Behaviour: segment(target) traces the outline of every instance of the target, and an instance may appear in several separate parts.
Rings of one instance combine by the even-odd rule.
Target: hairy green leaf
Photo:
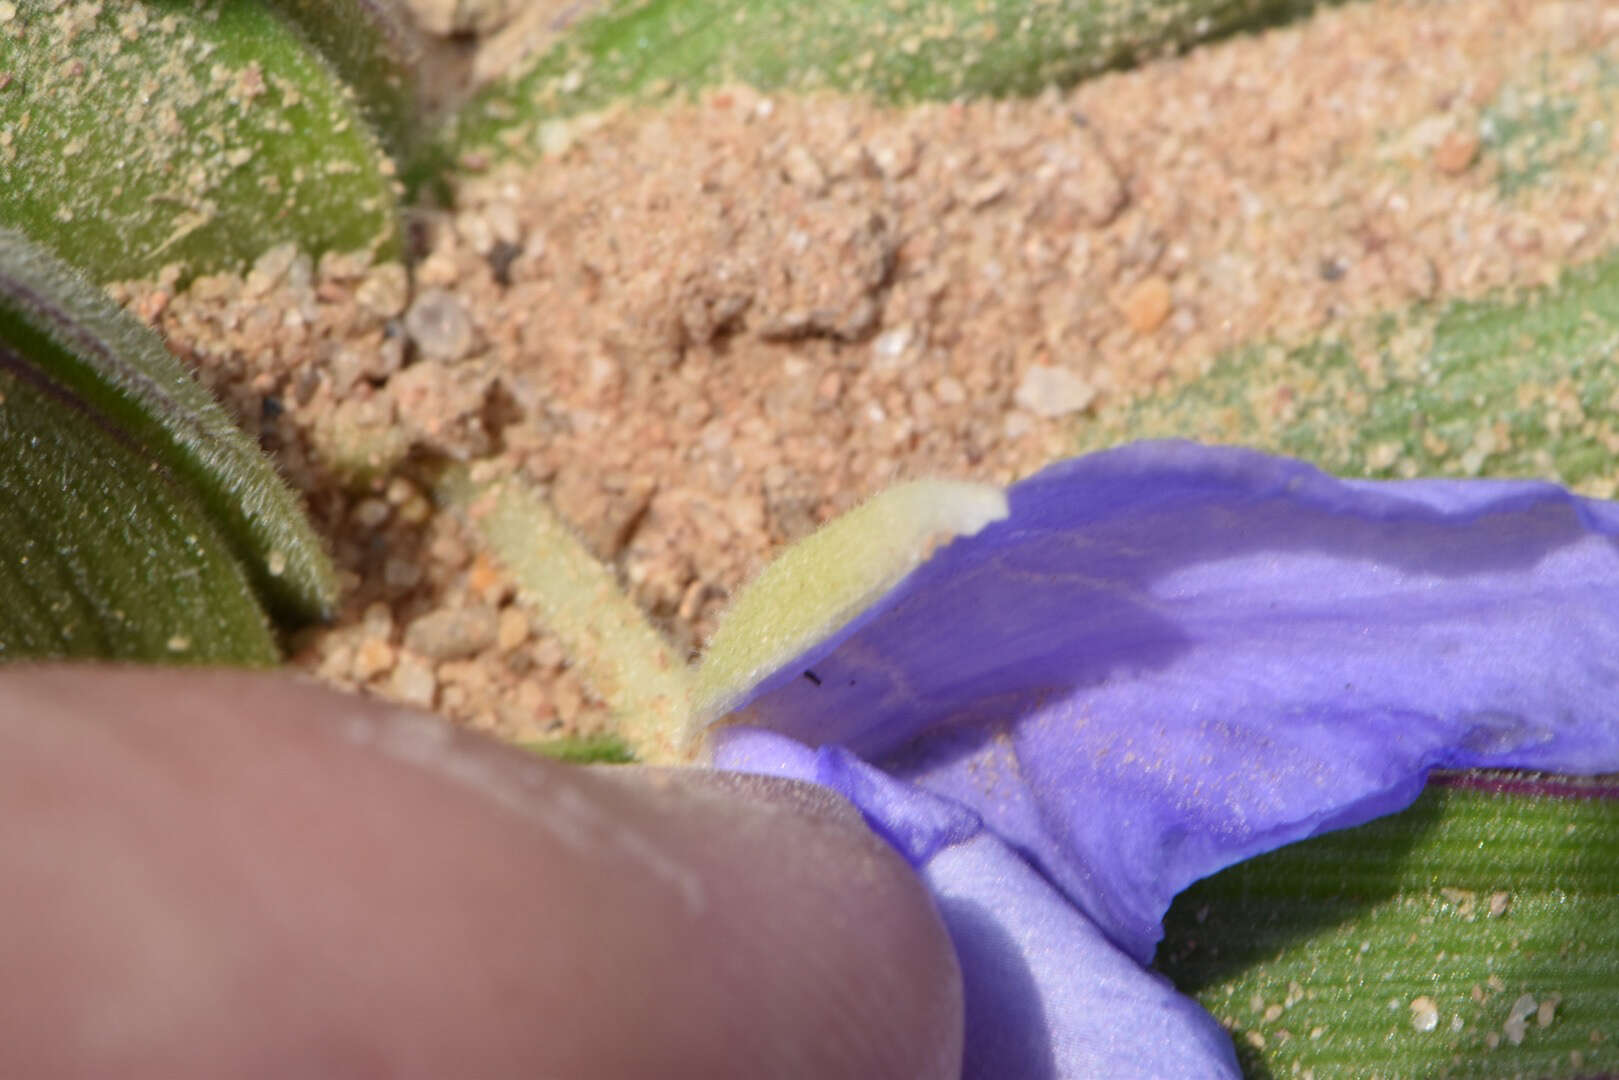
[[[194,273],[240,267],[276,243],[291,242],[306,252],[365,249],[393,258],[399,249],[393,170],[344,85],[286,23],[260,4],[215,0],[181,3],[138,0],[115,4],[62,4],[39,0],[19,0],[0,26],[0,222],[12,225],[101,281],[154,274],[164,264],[183,263]]]
[[[1080,437],[1086,449],[1131,438],[1172,436],[1257,446],[1304,458],[1340,474],[1382,476],[1493,474],[1555,478],[1596,496],[1612,497],[1619,477],[1613,466],[1619,433],[1619,264],[1619,253],[1565,274],[1559,284],[1515,298],[1463,303],[1387,316],[1340,338],[1293,347],[1255,345],[1222,356],[1206,376],[1106,410]]]
[[[438,485],[438,496],[466,520],[494,556],[503,563],[519,586],[519,597],[562,644],[573,666],[617,715],[617,737],[637,759],[650,763],[671,763],[689,755],[681,742],[691,707],[691,676],[684,662],[620,588],[611,570],[593,557],[541,495],[528,488],[519,477],[475,477],[463,467],[447,467]]]
[[[389,149],[400,159],[407,158],[421,133],[422,99],[417,76],[424,48],[419,32],[403,12],[402,5],[381,0],[265,0],[291,22],[332,65],[355,94],[362,111],[387,142]]]
[[[67,409],[53,412],[54,421],[75,429],[97,429],[142,462],[140,469],[162,468],[168,490],[181,490],[217,523],[213,531],[191,531],[235,560],[277,613],[304,620],[328,614],[336,594],[335,574],[296,499],[263,455],[153,335],[70,268],[8,230],[0,229],[0,337],[12,374]],[[1,450],[10,468],[31,469],[27,442]],[[103,513],[93,482],[84,479],[77,486],[91,502],[83,512]],[[47,485],[49,473],[28,472],[15,482]],[[30,438],[43,420],[29,419]],[[79,520],[84,514],[63,512],[64,520]],[[74,546],[87,546],[89,534]]]
[[[276,644],[243,570],[208,514],[166,470],[60,389],[41,380],[31,361],[0,335],[0,661],[47,658],[93,658],[185,663],[234,663],[267,667],[278,659]]]
[[[1140,56],[1166,51],[1252,23],[1310,9],[1308,0],[984,0],[831,0],[807,4],[794,0],[620,0],[599,16],[583,22],[527,72],[493,85],[464,107],[448,142],[460,150],[476,149],[499,138],[509,147],[541,133],[523,130],[545,119],[598,109],[619,99],[742,82],[760,90],[836,90],[870,94],[884,100],[905,101],[1034,93],[1052,84],[1063,85]]]

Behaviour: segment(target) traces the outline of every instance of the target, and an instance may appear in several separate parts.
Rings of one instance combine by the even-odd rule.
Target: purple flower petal
[[[1195,1002],[1123,953],[1031,866],[986,829],[972,810],[890,777],[838,747],[814,750],[786,737],[754,729],[735,728],[726,742],[727,768],[809,780],[838,791],[864,810],[869,822],[914,864],[931,890],[954,943],[962,969],[966,1008],[963,1076],[969,1080],[1082,1078],[1116,1076],[1235,1079],[1241,1076],[1228,1034]]]
[[[1300,463],[1235,449],[1151,442],[1061,463],[1011,489],[1011,517],[949,545],[848,626],[762,682],[736,720],[815,746],[840,745],[892,776],[972,809],[996,842],[1021,855],[1135,961],[1149,962],[1171,897],[1191,882],[1237,861],[1321,831],[1355,824],[1408,805],[1433,767],[1501,766],[1578,773],[1619,770],[1619,509],[1543,483],[1508,481],[1343,482]],[[717,763],[740,764],[746,735],[715,731]],[[881,822],[894,811],[855,788],[855,801]]]

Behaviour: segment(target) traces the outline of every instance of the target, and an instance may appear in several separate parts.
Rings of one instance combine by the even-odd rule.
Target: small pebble
[[[397,263],[385,263],[370,269],[355,290],[355,299],[363,307],[383,319],[395,318],[405,311],[409,295],[409,281],[404,267]]]
[[[880,360],[892,361],[902,356],[909,347],[914,337],[914,332],[909,325],[902,325],[879,335],[872,343],[873,354]]]
[[[794,144],[784,155],[782,161],[783,170],[790,182],[810,195],[820,195],[828,184],[825,170],[812,154],[801,145]]]
[[[390,557],[385,561],[383,576],[385,583],[391,587],[403,589],[412,588],[420,582],[422,574],[422,568],[413,561],[396,557]]]
[[[471,250],[481,256],[487,256],[496,242],[494,231],[487,218],[481,214],[473,212],[460,214],[456,219],[456,230]]]
[[[514,249],[514,253],[521,250],[523,235],[522,227],[515,208],[511,202],[499,201],[490,204],[485,210],[485,215],[495,235],[497,244],[507,245]]]
[[[1141,281],[1127,293],[1121,306],[1126,319],[1132,328],[1139,334],[1149,334],[1157,330],[1167,320],[1172,308],[1170,285],[1162,277],[1154,276]]]
[[[260,297],[268,293],[286,279],[299,255],[296,245],[289,242],[271,247],[256,259],[244,282],[243,293],[249,297]]]
[[[496,636],[496,647],[503,652],[508,652],[523,644],[528,639],[530,632],[530,621],[528,615],[522,610],[513,605],[502,609],[499,615]]]
[[[1063,183],[1063,193],[1075,200],[1091,227],[1102,228],[1113,222],[1129,203],[1129,193],[1124,181],[1093,130],[1083,127],[1076,136],[1077,159],[1072,172]]]
[[[381,638],[369,638],[362,643],[356,651],[351,668],[352,677],[363,683],[394,668],[396,654],[395,648]]]
[[[421,708],[432,708],[435,699],[437,687],[433,669],[420,657],[407,652],[399,655],[388,684],[389,695],[399,702]]]
[[[351,520],[362,529],[374,530],[386,522],[392,511],[387,502],[378,498],[364,498],[355,505],[350,514]]]
[[[440,609],[415,619],[406,630],[404,640],[407,648],[432,660],[441,661],[466,658],[488,648],[497,639],[497,618],[491,609],[481,606],[454,609]]]
[[[584,706],[584,693],[577,680],[565,675],[558,678],[553,688],[553,704],[559,717],[564,724],[570,724],[578,718]]]
[[[1465,172],[1476,160],[1480,147],[1480,141],[1477,133],[1461,131],[1452,131],[1436,147],[1433,154],[1434,165],[1444,174],[1454,176]]]
[[[1034,426],[1034,421],[1029,413],[1014,409],[1006,412],[1003,418],[1002,429],[1003,437],[1010,441],[1014,441],[1028,434]]]
[[[1090,384],[1066,368],[1040,364],[1029,369],[1014,392],[1014,401],[1021,408],[1037,416],[1049,419],[1081,412],[1091,405],[1096,396],[1096,390]]]
[[[387,604],[380,601],[374,601],[366,606],[362,615],[361,622],[367,633],[372,637],[386,640],[392,636],[394,621],[393,609]]]
[[[966,390],[960,380],[949,374],[936,381],[933,388],[935,397],[940,404],[947,406],[959,405],[965,402],[967,398]]]
[[[454,294],[437,288],[426,290],[411,304],[404,318],[405,330],[425,356],[451,364],[465,357],[472,349],[474,338],[473,325],[462,300]]]

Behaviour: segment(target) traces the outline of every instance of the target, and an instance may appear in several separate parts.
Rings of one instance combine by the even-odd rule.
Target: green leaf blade
[[[1188,4],[1155,0],[1062,0],[1033,4],[1012,0],[905,0],[877,3],[843,0],[809,4],[788,0],[623,0],[599,16],[584,21],[527,72],[489,87],[465,107],[447,140],[451,154],[478,149],[540,120],[599,109],[621,99],[655,96],[672,87],[686,93],[725,83],[742,83],[759,90],[854,92],[893,102],[1030,94],[1052,85],[1064,85],[1141,56],[1166,51],[1262,20],[1286,17],[1314,6],[1302,0],[1194,0]]]
[[[102,659],[269,666],[279,659],[275,639],[244,571],[207,513],[158,466],[68,399],[35,380],[16,350],[0,342],[0,623],[0,659]]]
[[[543,757],[569,764],[591,765],[613,765],[634,763],[637,759],[629,746],[615,735],[606,735],[566,737],[522,743],[522,747]]]
[[[1167,919],[1158,965],[1229,1027],[1250,1076],[1327,1075],[1349,1077],[1570,1077],[1619,1071],[1619,798],[1600,784],[1587,792],[1601,797],[1518,796],[1449,787],[1431,788],[1410,811],[1365,826],[1316,838],[1239,865],[1194,886],[1178,898]]]
[[[307,252],[365,249],[388,258],[400,250],[392,169],[347,89],[287,25],[259,4],[210,0],[189,6],[146,0],[114,5],[61,5],[25,0],[0,28],[0,176],[0,223],[16,227],[100,281],[154,275],[165,264],[182,263],[194,274],[242,267],[267,248],[288,241]]]
[[[1294,346],[1254,345],[1222,355],[1207,375],[1104,409],[1097,422],[1078,433],[1082,449],[1092,449],[1133,438],[1172,437],[1245,444],[1304,458],[1336,473],[1367,476],[1504,475],[1557,479],[1590,494],[1611,498],[1617,491],[1613,447],[1619,447],[1619,373],[1611,359],[1619,350],[1619,253],[1565,273],[1558,285],[1512,296],[1415,309],[1373,320],[1341,337]]]
[[[0,228],[0,337],[40,380],[83,402],[91,412],[175,473],[220,525],[231,546],[272,609],[293,620],[323,619],[335,607],[336,574],[293,494],[257,447],[153,335],[67,266],[10,231]]]
[[[380,133],[395,157],[406,160],[422,134],[422,96],[418,74],[425,46],[413,23],[404,16],[402,6],[379,0],[265,0],[326,58],[354,93],[363,112]]]

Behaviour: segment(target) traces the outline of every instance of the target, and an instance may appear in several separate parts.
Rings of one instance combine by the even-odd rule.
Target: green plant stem
[[[439,497],[465,518],[518,582],[520,598],[535,612],[544,628],[556,636],[576,669],[616,715],[618,734],[640,762],[672,763],[688,759],[692,748],[683,745],[681,736],[691,707],[692,693],[688,667],[619,587],[612,572],[592,556],[566,526],[545,499],[514,478],[479,482],[463,467],[449,467],[438,484]]]

